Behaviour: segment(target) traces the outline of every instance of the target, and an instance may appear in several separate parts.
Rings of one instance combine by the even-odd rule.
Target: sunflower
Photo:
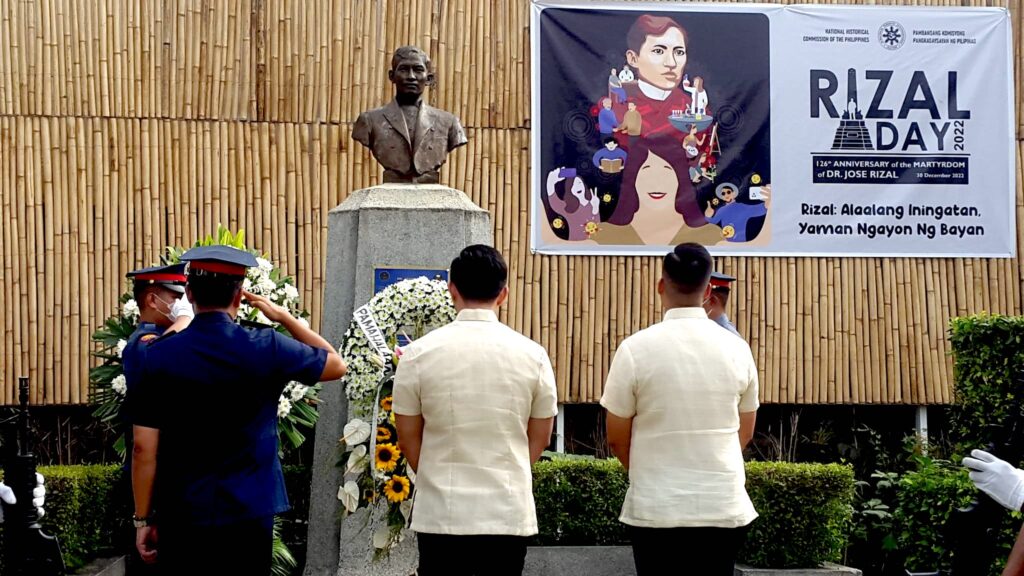
[[[735,230],[733,226],[727,224],[722,230],[722,234],[724,238],[729,239],[735,237]]]
[[[586,223],[585,227],[585,231],[588,235],[592,235],[597,232],[599,228],[597,223],[591,221]]]
[[[376,445],[376,469],[389,472],[394,470],[401,456],[401,452],[397,446],[389,443]]]
[[[362,493],[362,497],[364,501],[371,502],[375,499],[377,495],[375,491],[371,488],[365,488]]]
[[[383,492],[389,501],[393,503],[398,503],[407,499],[410,492],[410,480],[404,476],[398,475],[394,475],[387,480],[384,485]]]
[[[382,410],[387,411],[391,411],[392,409],[393,399],[393,395],[388,395],[380,399],[380,405]]]
[[[612,199],[613,199],[611,194],[604,194],[602,198],[603,202],[607,203],[611,203]]]
[[[559,229],[563,228],[564,224],[563,220],[559,218],[557,218],[552,221],[552,227],[555,229]]]
[[[756,185],[761,183],[761,179],[760,175],[756,173],[752,175],[751,179],[751,183]]]
[[[391,430],[384,426],[378,426],[376,434],[376,442],[387,442],[391,440],[393,435]]]

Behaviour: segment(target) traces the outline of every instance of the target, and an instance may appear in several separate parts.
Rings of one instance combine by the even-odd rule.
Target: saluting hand
[[[272,322],[281,323],[288,318],[292,318],[290,312],[285,308],[274,303],[267,298],[263,296],[256,295],[250,292],[243,290],[243,295],[250,305],[258,309]]]

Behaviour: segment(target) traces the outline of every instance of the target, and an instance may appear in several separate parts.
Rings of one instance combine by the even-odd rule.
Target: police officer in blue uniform
[[[258,264],[250,253],[224,246],[197,247],[185,253],[188,296],[197,313],[188,331],[161,337],[147,348],[140,376],[134,432],[133,480],[137,545],[144,560],[160,564],[164,573],[179,575],[221,574],[270,575],[273,515],[289,509],[278,452],[277,410],[280,393],[290,380],[310,384],[342,378],[347,367],[329,343],[281,307],[264,298],[241,290],[246,268]],[[245,329],[234,322],[243,297],[272,321],[282,324],[292,338],[271,329]],[[159,510],[153,511],[154,480],[158,490]]]
[[[736,280],[736,278],[726,274],[716,271],[712,271],[710,280],[710,284],[712,288],[711,296],[705,303],[704,307],[708,317],[730,332],[742,338],[737,330],[726,314],[725,310],[731,290],[730,284]]]
[[[187,327],[193,316],[192,307],[184,295],[186,278],[184,273],[185,263],[150,267],[129,272],[126,276],[133,281],[133,297],[139,308],[140,318],[139,325],[131,336],[122,352],[122,365],[127,388],[131,389],[139,385],[138,376],[145,348],[165,333],[180,331]],[[124,464],[123,484],[122,491],[128,501],[132,502],[131,480],[131,452],[133,447],[131,404],[127,401],[122,404],[121,414],[127,457]],[[129,576],[151,574],[139,556],[135,544],[135,531],[131,530],[125,537],[125,544],[129,549],[125,570]]]

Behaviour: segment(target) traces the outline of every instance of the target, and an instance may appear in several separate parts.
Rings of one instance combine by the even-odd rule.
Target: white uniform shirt
[[[538,533],[527,430],[529,418],[550,418],[557,414],[557,393],[550,361],[544,348],[501,323],[491,310],[462,309],[455,321],[416,340],[404,350],[395,377],[393,410],[397,415],[424,416],[423,440],[416,478],[411,528],[417,532],[467,535],[482,534],[528,536]]]
[[[677,308],[666,311],[664,320],[622,341],[611,365],[601,404],[617,417],[633,418],[630,455],[629,484],[620,519],[625,524],[650,528],[687,527],[739,527],[750,523],[757,515],[746,492],[744,463],[738,438],[739,413],[755,411],[759,407],[757,373],[748,344],[708,319],[703,308]]]

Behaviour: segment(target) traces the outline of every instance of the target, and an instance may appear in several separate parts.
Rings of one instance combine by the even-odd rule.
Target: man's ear
[[[497,298],[495,302],[496,306],[500,306],[507,300],[509,293],[508,287],[506,286],[502,288],[502,289]]]
[[[638,57],[637,53],[632,50],[627,50],[626,54],[626,58],[627,62],[631,67],[636,68],[638,67]]]
[[[151,289],[147,289],[144,293],[142,301],[138,303],[140,307],[140,310],[144,310],[148,308],[156,309],[156,296],[155,292]]]
[[[388,70],[388,73],[387,73],[389,81],[394,82],[394,70]]]
[[[240,287],[235,294],[234,298],[232,303],[233,307],[240,307],[243,296],[242,290]]]
[[[428,72],[426,83],[426,87],[427,86],[432,88],[437,86],[437,80],[435,72]]]
[[[659,295],[663,295],[666,287],[664,278],[660,278],[658,281],[657,286],[657,292]]]
[[[461,302],[461,296],[453,282],[449,280],[448,285],[448,290],[452,298],[453,304]]]
[[[708,300],[712,298],[713,296],[712,285],[708,284],[705,289],[704,294],[704,300]]]

